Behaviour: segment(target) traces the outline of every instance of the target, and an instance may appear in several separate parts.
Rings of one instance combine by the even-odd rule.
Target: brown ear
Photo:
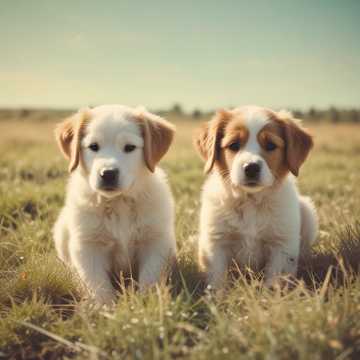
[[[296,120],[292,118],[291,114],[288,113],[286,117],[282,116],[286,145],[286,158],[289,169],[295,176],[298,176],[300,167],[304,162],[307,158],[308,154],[313,146],[313,141],[312,137],[307,130],[301,127],[300,123]]]
[[[56,140],[61,151],[65,157],[70,160],[69,167],[69,172],[75,170],[79,163],[80,155],[80,151],[81,139],[83,135],[84,129],[90,117],[88,110],[83,110],[68,118],[56,126],[55,133]]]
[[[175,132],[175,126],[164,119],[145,110],[140,110],[137,115],[137,119],[141,125],[144,142],[144,158],[146,165],[151,172],[155,172],[155,167],[168,150],[173,140]]]
[[[194,140],[194,145],[203,159],[207,162],[205,162],[204,172],[207,174],[211,171],[217,158],[217,155],[219,150],[222,133],[224,126],[227,121],[231,116],[230,111],[226,110],[219,110],[216,114],[213,119],[208,122],[203,124],[199,130],[195,133]]]

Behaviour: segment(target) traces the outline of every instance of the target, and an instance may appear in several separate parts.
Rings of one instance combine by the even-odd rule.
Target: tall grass
[[[63,202],[66,177],[66,164],[55,147],[52,133],[53,121],[12,119],[0,121],[0,358],[79,358],[166,359],[170,358],[205,359],[343,359],[360,357],[360,282],[358,277],[360,253],[360,161],[360,131],[355,125],[316,125],[312,129],[316,136],[316,147],[300,175],[299,186],[303,192],[313,197],[317,206],[321,224],[318,242],[307,259],[301,263],[298,281],[283,289],[268,290],[263,287],[260,274],[237,274],[223,291],[215,294],[205,288],[196,263],[196,243],[200,187],[203,181],[202,165],[191,146],[191,132],[197,124],[186,119],[176,121],[178,133],[175,143],[162,165],[168,173],[176,202],[176,229],[179,251],[179,266],[167,285],[144,294],[136,293],[130,285],[120,296],[116,307],[99,309],[82,297],[77,279],[56,257],[51,237],[51,228]]]

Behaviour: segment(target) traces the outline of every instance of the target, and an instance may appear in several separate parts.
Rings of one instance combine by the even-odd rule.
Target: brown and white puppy
[[[204,125],[196,136],[194,144],[205,161],[205,172],[209,175],[203,187],[200,219],[199,260],[208,277],[208,283],[216,288],[221,285],[228,268],[232,261],[236,262],[240,269],[248,267],[256,271],[265,268],[265,284],[270,285],[282,274],[296,275],[299,254],[302,247],[313,243],[316,238],[318,226],[316,211],[311,200],[299,194],[294,179],[313,145],[312,138],[288,112],[277,112],[256,106],[247,106],[230,110],[223,110],[218,112],[213,119]]]
[[[88,289],[98,303],[111,303],[115,298],[115,291],[111,283],[110,274],[123,272],[129,273],[138,268],[138,281],[141,290],[157,282],[176,252],[176,245],[174,231],[174,207],[172,195],[165,174],[157,166],[158,162],[166,153],[173,139],[174,127],[168,122],[149,112],[118,105],[105,105],[79,112],[59,125],[56,130],[56,138],[62,152],[69,161],[70,178],[68,184],[65,204],[54,227],[54,239],[59,258],[73,266]]]

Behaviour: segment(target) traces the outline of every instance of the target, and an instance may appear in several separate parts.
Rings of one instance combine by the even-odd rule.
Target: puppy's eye
[[[235,152],[239,151],[239,150],[241,146],[240,142],[238,141],[231,143],[228,147],[231,151]]]
[[[268,141],[265,145],[265,150],[268,151],[272,151],[276,149],[277,147],[277,145],[270,141]]]
[[[136,148],[136,146],[135,145],[127,144],[126,146],[125,144],[124,151],[127,153],[129,153],[135,150]]]
[[[97,152],[99,150],[99,146],[98,143],[92,143],[88,146],[89,148],[89,149],[95,152]]]

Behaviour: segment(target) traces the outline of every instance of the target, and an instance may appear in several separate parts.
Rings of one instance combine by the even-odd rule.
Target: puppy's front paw
[[[140,281],[139,284],[139,292],[142,293],[147,293],[145,292],[150,291],[155,288],[156,288],[156,286],[160,284],[160,281],[155,279],[151,281]]]
[[[271,276],[273,277],[265,278],[264,285],[266,288],[270,289],[274,289],[282,286],[281,285],[281,284],[284,280],[279,276]]]
[[[116,304],[116,295],[114,290],[107,290],[109,291],[102,290],[98,290],[92,294],[92,297],[96,303],[96,304],[101,306],[104,305],[111,306],[115,304]]]
[[[279,275],[275,275],[269,278],[265,278],[264,286],[269,289],[280,289],[291,288],[296,284],[295,279],[292,275],[288,274],[290,275],[282,275],[284,276]]]

